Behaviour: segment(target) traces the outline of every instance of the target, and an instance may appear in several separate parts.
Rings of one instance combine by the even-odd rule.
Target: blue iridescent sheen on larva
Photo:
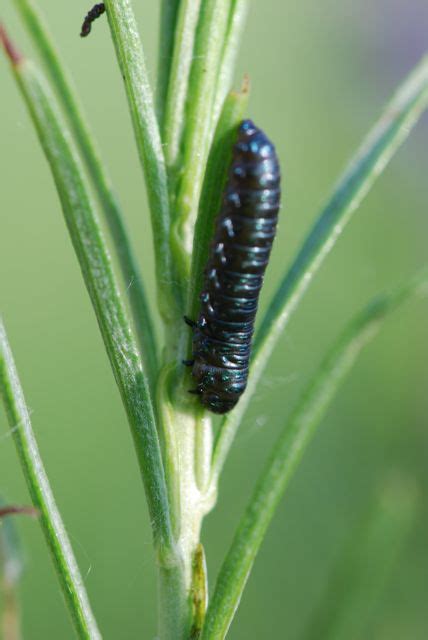
[[[199,316],[197,322],[189,322],[193,328],[193,346],[192,375],[198,384],[192,393],[198,394],[203,405],[214,413],[222,414],[228,412],[235,406],[246,387],[254,325],[260,291],[276,231],[280,197],[280,169],[274,146],[263,132],[255,126],[251,120],[244,120],[239,126],[221,209],[216,222],[214,236],[206,269]]]

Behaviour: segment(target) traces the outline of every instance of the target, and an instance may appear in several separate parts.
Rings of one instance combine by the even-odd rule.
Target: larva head
[[[204,393],[201,397],[202,404],[212,412],[218,414],[224,414],[232,410],[235,406],[237,404],[238,398],[232,400],[228,399],[227,400],[220,396],[214,393]]]

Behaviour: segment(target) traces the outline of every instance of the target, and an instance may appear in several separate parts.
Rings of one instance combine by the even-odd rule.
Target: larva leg
[[[194,329],[197,327],[197,323],[186,316],[183,316],[185,323],[193,329]]]

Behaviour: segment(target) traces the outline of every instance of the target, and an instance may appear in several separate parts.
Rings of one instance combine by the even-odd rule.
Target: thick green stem
[[[185,622],[184,635],[174,635],[174,628],[178,628],[169,610],[164,611],[163,617],[172,624],[171,638],[188,638],[189,630],[193,623],[193,619],[191,594],[193,581],[193,560],[199,544],[201,527],[203,518],[214,506],[214,498],[209,481],[210,462],[212,453],[212,430],[211,419],[203,415],[202,409],[195,416],[186,404],[180,407],[175,404],[168,415],[164,413],[165,434],[168,439],[166,443],[167,454],[165,458],[175,462],[167,467],[167,480],[173,500],[172,507],[172,518],[176,539],[177,551],[181,560],[183,573],[180,591],[175,593],[170,589],[171,602],[165,601],[165,605],[175,611],[186,612],[180,619]],[[162,583],[166,589],[172,579],[174,584],[179,576],[163,571]],[[171,421],[168,426],[167,421]]]
[[[194,577],[193,567],[195,554],[198,548],[203,517],[210,511],[214,503],[210,482],[210,464],[212,453],[212,426],[210,418],[184,394],[176,394],[177,374],[175,363],[161,376],[159,388],[160,394],[158,399],[163,452],[174,536],[182,572],[180,577],[177,572],[160,569],[161,620],[165,637],[172,640],[178,638],[188,640],[194,617],[200,609],[193,610],[192,595]]]
[[[40,520],[47,543],[50,550],[67,606],[71,615],[75,630],[79,638],[87,640],[97,640],[101,638],[71,546],[51,489],[36,442],[32,428],[29,415],[13,358],[3,325],[0,320],[0,391],[5,407],[9,423],[33,504],[40,513]]]
[[[191,609],[190,604],[189,591],[184,579],[184,572],[182,567],[172,567],[171,569],[160,566],[159,569],[159,636],[160,640],[189,640],[189,634],[191,626]]]

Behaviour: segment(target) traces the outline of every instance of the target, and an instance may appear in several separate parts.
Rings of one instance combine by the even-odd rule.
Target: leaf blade
[[[157,105],[158,119],[161,129],[163,125],[165,105],[169,80],[176,24],[178,9],[180,4],[180,0],[161,0],[159,39],[158,64],[158,77],[156,101]]]
[[[189,259],[193,241],[193,232],[198,210],[203,178],[213,133],[212,113],[217,81],[217,77],[229,15],[229,0],[203,0],[196,36],[193,61],[188,90],[188,106],[185,131],[183,137],[183,169],[179,181],[174,209],[172,236],[177,256],[181,257],[179,264],[183,277],[187,277],[190,266]]]
[[[35,3],[30,0],[15,0],[15,4],[36,49],[39,53],[68,121],[89,173],[100,203],[120,266],[123,283],[129,299],[137,336],[152,391],[158,370],[156,340],[153,322],[141,275],[127,231],[122,210],[114,192],[108,173],[101,161],[100,155],[70,78],[60,59],[43,18]]]
[[[428,105],[428,57],[425,57],[399,88],[395,96],[369,134],[343,174],[321,214],[316,220],[277,290],[256,334],[247,389],[236,409],[226,416],[218,433],[213,456],[213,475],[218,479],[234,440],[237,430],[270,356],[279,338],[315,275],[363,198],[411,130],[420,115]]]
[[[0,391],[17,451],[33,504],[38,510],[43,531],[52,556],[62,590],[78,637],[82,639],[98,640],[101,638],[75,557],[51,489],[32,428],[28,411],[16,368],[2,321],[0,319]]]
[[[165,144],[165,153],[168,170],[172,184],[170,190],[172,196],[175,182],[181,151],[181,145],[186,116],[186,105],[188,88],[193,57],[196,32],[200,11],[201,0],[182,0],[179,5],[169,81],[166,101],[163,137]]]
[[[218,75],[218,80],[216,94],[214,102],[213,115],[214,124],[216,124],[222,109],[225,98],[232,85],[232,80],[239,48],[249,8],[249,4],[248,0],[232,0],[232,4],[230,10],[227,32]]]
[[[156,263],[156,273],[158,288],[159,308],[166,323],[175,322],[177,317],[182,315],[183,305],[182,291],[175,280],[169,241],[170,231],[170,214],[167,175],[160,134],[154,108],[152,92],[149,82],[143,50],[133,10],[129,0],[106,0],[105,4],[112,37],[119,65],[123,78],[138,150],[145,178],[152,223]]]
[[[14,74],[32,119],[56,184],[65,219],[82,273],[96,316],[104,343],[122,399],[132,434],[148,503],[155,543],[167,554],[174,548],[173,543],[165,478],[152,401],[146,380],[145,373],[127,317],[111,265],[108,251],[102,235],[79,159],[66,128],[62,121],[55,101],[42,77],[30,61],[20,58],[18,62],[12,61]]]
[[[247,508],[241,520],[228,553],[222,565],[211,602],[208,609],[201,640],[219,640],[224,638],[239,604],[246,582],[267,529],[282,496],[321,420],[344,378],[350,370],[361,350],[376,333],[387,315],[410,297],[418,293],[428,294],[428,268],[388,294],[377,298],[362,311],[348,326],[331,349],[307,386],[279,437],[261,474]]]

